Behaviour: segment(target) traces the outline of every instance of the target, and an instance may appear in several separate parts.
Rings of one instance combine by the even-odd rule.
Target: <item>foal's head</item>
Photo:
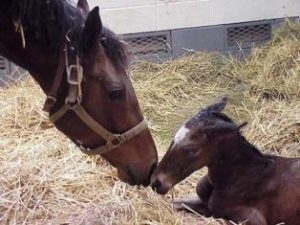
[[[84,17],[86,18],[78,46],[78,53],[83,73],[81,105],[96,122],[112,133],[117,134],[121,134],[129,130],[139,124],[143,120],[143,116],[127,71],[128,67],[127,62],[127,53],[123,42],[113,33],[102,26],[98,8],[96,8],[89,12],[87,4],[78,4]],[[151,135],[149,129],[145,130],[116,148],[101,155],[111,164],[117,168],[119,176],[122,180],[131,184],[139,184],[148,185],[150,181],[150,177],[157,163],[157,152]],[[94,132],[86,125],[85,121],[80,120],[76,114],[70,111],[68,112],[56,122],[56,126],[67,135],[70,139],[86,148],[92,149],[106,144],[104,138]],[[63,105],[68,93],[64,90],[57,99],[60,100],[54,108],[51,113],[55,113]],[[86,3],[84,0],[78,3]]]
[[[152,187],[154,189],[159,193],[164,194],[176,184],[184,179],[193,172],[205,166],[209,165],[220,141],[232,134],[238,132],[240,127],[235,124],[231,119],[221,112],[224,108],[226,104],[226,98],[221,99],[223,100],[209,106],[187,121],[177,132],[166,154],[160,162],[151,179]]]

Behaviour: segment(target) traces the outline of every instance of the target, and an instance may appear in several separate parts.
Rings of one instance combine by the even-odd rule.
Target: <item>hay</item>
[[[64,137],[48,122],[46,117],[40,110],[45,97],[31,79],[27,79],[7,88],[0,89],[0,152],[0,224],[150,224],[220,224],[213,219],[201,218],[196,215],[174,212],[172,208],[172,193],[162,197],[154,193],[150,188],[132,187],[119,181],[114,170],[99,157],[89,157],[82,154],[69,140]],[[133,82],[142,107],[149,121],[159,149],[159,155],[162,157],[176,129],[183,121],[202,107],[223,95],[229,96],[229,104],[226,110],[237,122],[250,122],[244,132],[248,139],[265,151],[288,156],[300,156],[300,53],[299,30],[293,28],[297,25],[289,23],[277,33],[273,41],[262,48],[255,48],[252,54],[247,60],[239,61],[229,57],[216,54],[201,53],[188,55],[180,59],[160,64],[143,63],[132,68]],[[176,198],[194,194],[195,185],[205,170],[197,172],[174,188],[173,193]],[[283,32],[287,28],[289,33]]]

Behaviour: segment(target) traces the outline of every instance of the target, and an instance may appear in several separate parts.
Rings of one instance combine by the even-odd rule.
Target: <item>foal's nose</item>
[[[163,174],[158,174],[160,175],[155,174],[151,179],[151,186],[153,190],[160,194],[166,194],[172,186],[173,185],[169,182],[168,181],[167,176]]]

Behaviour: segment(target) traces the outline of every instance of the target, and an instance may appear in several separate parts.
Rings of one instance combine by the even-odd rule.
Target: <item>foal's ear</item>
[[[211,112],[221,112],[225,107],[227,103],[227,97],[223,97],[223,98],[216,102],[216,103],[210,105],[205,109]]]
[[[227,103],[227,99],[228,98],[224,97],[223,98],[216,102],[199,111],[198,115],[208,115],[215,112],[221,112],[225,107]]]
[[[80,11],[81,9],[81,11],[85,18],[88,16],[90,9],[89,11],[89,6],[87,0],[78,0],[77,7]]]
[[[83,50],[85,53],[89,51],[98,43],[102,30],[102,24],[99,13],[99,7],[95,7],[88,15],[83,29],[82,40],[82,44]]]

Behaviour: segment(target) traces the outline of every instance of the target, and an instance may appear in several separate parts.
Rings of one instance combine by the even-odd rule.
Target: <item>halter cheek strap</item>
[[[66,66],[64,58],[65,58],[65,54],[64,51],[66,51],[63,46],[63,48],[59,50],[59,58],[58,65],[52,86],[48,94],[43,107],[43,111],[49,112],[51,108],[55,105],[56,101],[56,96],[59,88],[62,81],[63,76],[64,72]]]
[[[66,71],[67,75],[67,82],[69,86],[69,92],[66,98],[63,106],[51,115],[49,113],[49,118],[52,123],[55,123],[64,116],[67,112],[72,111],[79,117],[82,122],[94,132],[105,140],[106,140],[106,144],[93,149],[85,147],[83,143],[79,140],[75,141],[82,151],[88,155],[103,154],[116,148],[140,134],[144,131],[148,129],[147,121],[145,119],[135,126],[124,133],[120,134],[116,134],[112,133],[106,129],[88,114],[88,112],[83,108],[81,104],[82,96],[81,85],[83,78],[83,71],[82,67],[79,63],[79,59],[76,55],[76,64],[72,65],[69,65],[68,58],[68,48],[66,44],[66,48],[61,50],[59,58],[58,66],[52,87],[48,95],[44,105],[44,111],[49,112],[56,103],[56,99],[57,93],[61,83],[64,72]]]

